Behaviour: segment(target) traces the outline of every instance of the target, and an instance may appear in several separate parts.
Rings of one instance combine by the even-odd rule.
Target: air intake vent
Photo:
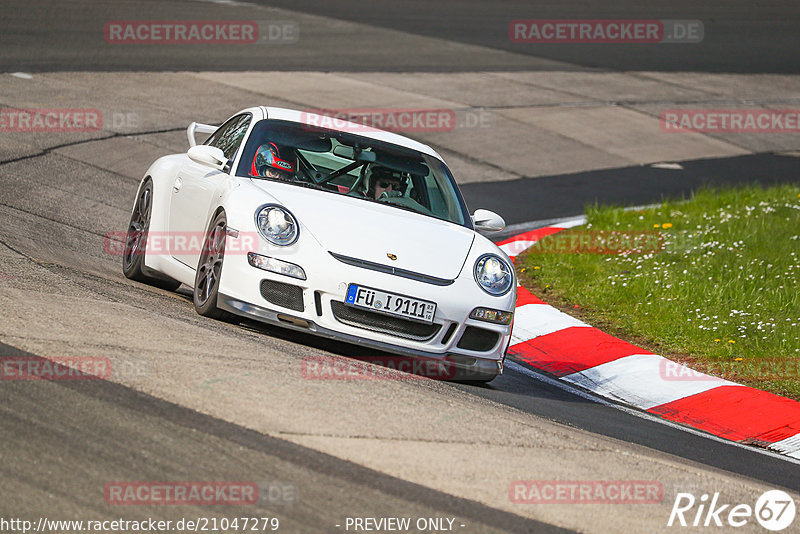
[[[440,328],[439,324],[425,324],[350,307],[338,301],[331,301],[331,307],[334,315],[338,321],[348,325],[382,333],[419,341],[429,340],[436,335]]]
[[[472,326],[467,326],[462,336],[457,345],[461,349],[485,352],[491,350],[496,344],[499,337],[499,333],[489,330]]]
[[[300,287],[280,282],[264,279],[260,285],[260,292],[264,299],[273,304],[300,312],[304,311],[303,294],[303,289]]]

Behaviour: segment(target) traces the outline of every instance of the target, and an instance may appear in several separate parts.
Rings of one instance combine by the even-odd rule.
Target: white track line
[[[512,332],[511,346],[517,345],[547,334],[554,333],[572,327],[590,327],[589,325],[549,305],[532,303],[515,308],[514,325]]]

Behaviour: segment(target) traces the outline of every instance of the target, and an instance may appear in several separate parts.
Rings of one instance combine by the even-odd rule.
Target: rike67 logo
[[[722,502],[718,491],[711,496],[704,494],[698,499],[692,493],[678,493],[667,523],[668,527],[676,526],[685,527],[712,527],[739,528],[751,523],[753,519],[764,528],[770,531],[782,531],[794,523],[796,512],[796,506],[792,497],[784,491],[778,490],[771,490],[762,494],[757,500],[754,507],[748,504],[738,504],[734,505]]]

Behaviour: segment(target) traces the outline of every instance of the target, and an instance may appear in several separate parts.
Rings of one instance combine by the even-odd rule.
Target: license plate
[[[436,304],[431,302],[353,284],[348,286],[345,304],[355,307],[426,323],[432,323],[436,308]]]

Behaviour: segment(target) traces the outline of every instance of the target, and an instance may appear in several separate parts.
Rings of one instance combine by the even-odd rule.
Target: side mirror
[[[199,164],[211,167],[219,170],[223,170],[227,163],[227,159],[222,150],[216,147],[205,145],[197,145],[190,148],[187,153],[188,157],[193,161]]]
[[[502,217],[491,211],[483,209],[477,209],[471,217],[476,230],[481,233],[488,233],[500,231],[505,228],[505,222]]]

